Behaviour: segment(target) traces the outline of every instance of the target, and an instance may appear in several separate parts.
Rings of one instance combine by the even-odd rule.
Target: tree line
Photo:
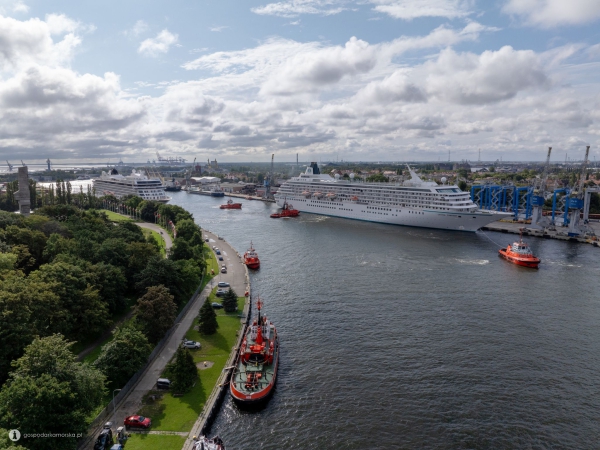
[[[153,347],[173,324],[177,313],[200,284],[205,268],[202,233],[188,212],[177,206],[145,202],[138,198],[125,199],[136,203],[151,217],[160,210],[171,218],[177,229],[177,236],[167,258],[162,257],[154,237],[146,238],[138,226],[130,222],[113,223],[99,210],[68,204],[68,191],[60,190],[61,203],[39,207],[29,218],[0,210],[0,428],[19,430],[23,432],[85,433],[91,412],[100,406],[109,388],[122,387],[137,370],[144,365]],[[103,347],[99,357],[94,364],[78,363],[72,349],[76,341],[91,341],[109,328],[117,315],[122,314],[136,298],[133,319],[115,330],[112,341]],[[18,443],[32,449],[75,448],[75,439],[34,439]]]

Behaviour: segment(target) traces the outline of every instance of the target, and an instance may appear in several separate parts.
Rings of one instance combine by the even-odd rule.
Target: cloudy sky
[[[126,1],[0,0],[0,160],[107,161],[145,161],[160,155],[224,161],[268,161],[274,152],[277,161],[314,160],[395,161],[420,160],[477,160],[480,148],[482,160],[544,160],[547,147],[553,145],[553,160],[581,159],[586,145],[591,145],[591,159],[600,159],[600,1],[596,0],[253,0],[130,0]]]

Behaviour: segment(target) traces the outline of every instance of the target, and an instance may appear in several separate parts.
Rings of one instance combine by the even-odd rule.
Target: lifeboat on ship
[[[259,298],[256,304],[257,308],[257,315],[248,329],[240,347],[237,362],[229,384],[231,397],[240,404],[257,404],[267,399],[272,392],[276,381],[278,367],[279,343],[277,331],[273,323],[265,316],[261,314],[262,302]]]
[[[330,200],[332,200],[336,198],[338,196],[334,193],[327,193],[325,197]]]
[[[285,200],[281,211],[277,213],[274,213],[269,216],[272,218],[280,218],[297,217],[299,214],[299,210],[292,208],[294,207],[290,204]]]
[[[313,197],[320,199],[322,198],[324,194],[320,192],[315,192],[313,195]]]
[[[220,209],[240,209],[242,208],[242,204],[240,203],[234,203],[230,198],[225,205],[220,205]]]
[[[260,265],[260,261],[251,241],[251,245],[249,249],[244,253],[243,258],[243,262],[248,268],[253,269],[259,269]]]
[[[357,202],[359,200],[357,196],[352,196],[351,199],[352,201]]]
[[[309,198],[311,195],[312,194],[308,191],[303,191],[302,194],[304,196],[307,198]]]
[[[499,250],[499,255],[510,262],[522,266],[532,268],[537,268],[541,261],[540,259],[534,256],[529,246],[522,239],[522,231],[519,241],[514,242],[513,244]]]

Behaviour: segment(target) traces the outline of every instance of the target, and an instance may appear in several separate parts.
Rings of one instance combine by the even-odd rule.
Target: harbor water
[[[281,342],[280,372],[275,393],[266,406],[258,411],[242,411],[227,397],[210,433],[222,436],[229,449],[473,449],[530,448],[591,449],[600,446],[600,250],[592,246],[528,237],[527,241],[542,261],[539,270],[519,267],[499,258],[496,250],[515,240],[516,236],[492,232],[462,233],[385,225],[306,214],[294,219],[270,219],[269,214],[278,210],[275,204],[243,200],[242,210],[219,210],[225,200],[178,192],[171,202],[191,211],[199,225],[224,237],[241,254],[253,243],[261,259],[261,269],[251,274],[252,290],[264,300],[264,310],[278,328]]]

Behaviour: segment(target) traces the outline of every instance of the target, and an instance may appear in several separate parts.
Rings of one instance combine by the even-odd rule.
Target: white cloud
[[[345,8],[343,5],[348,2],[342,0],[290,0],[286,1],[273,3],[251,9],[255,14],[264,15],[270,15],[289,18],[297,17],[299,15],[304,14],[333,15],[342,12]]]
[[[512,98],[523,90],[534,88],[544,88],[549,86],[549,79],[545,73],[539,58],[534,52],[525,50],[517,51],[508,45],[497,51],[486,51],[479,55],[468,53],[457,53],[450,49],[443,50],[437,60],[433,62],[426,63],[420,71],[426,76],[427,92],[448,101],[463,104],[482,104],[504,100]]]
[[[138,49],[138,53],[148,56],[155,57],[162,53],[163,54],[168,52],[171,46],[178,42],[178,35],[170,32],[166,29],[164,29],[154,38],[148,38],[141,43]]]
[[[130,36],[137,37],[149,30],[149,26],[146,21],[139,19],[141,20],[137,20],[131,29],[124,31],[124,34]]]
[[[374,9],[379,12],[387,14],[394,18],[406,20],[410,20],[421,17],[442,17],[450,19],[465,17],[472,13],[472,6],[473,1],[467,0],[422,0],[418,1],[408,0],[370,0],[370,2],[376,5]]]
[[[600,1],[594,0],[508,0],[502,9],[505,13],[513,15],[521,16],[528,24],[545,28],[549,28],[564,25],[579,25],[594,22],[600,18]]]
[[[215,26],[208,29],[213,32],[220,32],[224,30],[225,29],[230,28],[227,26]]]
[[[77,28],[77,23],[61,15],[49,15],[46,22],[36,18],[21,21],[8,17],[0,16],[0,64],[0,71],[15,70],[21,67],[27,66],[35,62],[51,66],[56,66],[71,60],[76,49],[82,41],[74,32]],[[53,35],[61,34],[68,32],[61,40],[55,42]]]
[[[6,14],[11,12],[18,13],[26,13],[29,11],[29,7],[21,0],[0,0],[0,14]]]

